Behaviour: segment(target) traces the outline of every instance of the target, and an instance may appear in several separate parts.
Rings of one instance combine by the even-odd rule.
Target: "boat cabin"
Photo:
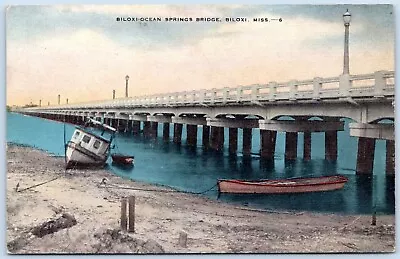
[[[105,154],[108,150],[110,144],[110,140],[105,139],[100,136],[91,133],[78,128],[76,128],[70,141],[78,145],[79,145],[89,151],[93,152],[93,153],[101,156]]]

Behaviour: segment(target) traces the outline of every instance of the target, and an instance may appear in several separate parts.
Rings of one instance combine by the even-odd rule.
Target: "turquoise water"
[[[228,128],[225,132],[225,151],[221,153],[203,150],[201,146],[201,126],[198,131],[198,147],[190,147],[185,145],[186,133],[184,126],[182,137],[182,145],[178,146],[171,141],[166,143],[162,140],[162,123],[159,124],[159,138],[152,139],[125,133],[118,133],[115,140],[115,152],[121,152],[135,155],[135,166],[131,168],[121,168],[114,166],[109,163],[108,168],[116,174],[122,177],[144,182],[169,186],[183,191],[200,192],[207,190],[216,184],[218,178],[262,179],[269,178],[286,178],[290,177],[327,175],[339,173],[348,177],[349,181],[342,190],[328,192],[300,194],[258,195],[233,195],[223,194],[218,198],[223,201],[245,205],[252,207],[267,209],[329,212],[348,214],[358,213],[365,214],[372,213],[375,209],[378,214],[394,214],[395,210],[394,189],[394,177],[385,175],[385,142],[377,140],[376,144],[373,177],[355,176],[357,149],[357,139],[349,136],[348,121],[345,121],[345,131],[338,133],[338,162],[329,162],[324,159],[324,133],[312,133],[312,161],[302,161],[303,134],[299,134],[298,159],[291,162],[285,162],[284,155],[285,137],[284,133],[278,133],[276,145],[276,153],[274,162],[263,162],[257,155],[247,159],[241,155],[241,139],[242,133],[240,129],[238,135],[238,156],[230,156],[227,151],[227,144]],[[7,113],[7,141],[31,146],[42,149],[59,156],[64,156],[64,127],[63,123],[12,113]],[[256,153],[260,150],[259,135],[259,130],[253,129],[252,152]],[[66,123],[65,129],[67,141],[71,137],[74,126]],[[217,199],[217,192],[215,188],[203,195],[213,199]],[[173,127],[170,127],[172,136]]]

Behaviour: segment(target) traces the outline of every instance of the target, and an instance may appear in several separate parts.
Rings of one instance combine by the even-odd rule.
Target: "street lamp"
[[[129,77],[127,74],[125,77],[126,83],[126,87],[125,96],[127,99],[128,95],[128,83]]]
[[[344,57],[343,74],[349,74],[349,28],[351,19],[351,15],[348,10],[343,14],[343,18],[345,29],[344,51]]]

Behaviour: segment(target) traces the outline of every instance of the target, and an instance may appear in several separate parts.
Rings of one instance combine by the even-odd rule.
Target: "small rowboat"
[[[255,181],[237,180],[228,180],[222,179],[218,180],[218,187],[219,193],[255,194],[274,194],[295,193],[318,192],[335,190],[343,188],[348,179],[346,177],[339,175],[335,175],[331,176],[326,176],[306,178],[279,179],[273,180],[259,180]]]
[[[134,156],[130,156],[121,154],[112,154],[111,156],[114,164],[127,165],[132,165],[134,161]]]

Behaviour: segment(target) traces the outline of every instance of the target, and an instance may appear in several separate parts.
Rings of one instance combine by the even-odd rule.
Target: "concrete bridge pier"
[[[229,128],[229,153],[232,154],[236,154],[237,152],[237,144],[238,132],[238,128]]]
[[[211,148],[217,151],[221,151],[223,150],[224,140],[224,128],[222,127],[211,126]]]
[[[326,150],[327,158],[334,160],[337,158],[337,131],[344,129],[344,123],[339,121],[335,118],[332,118],[328,121],[307,120],[303,118],[299,118],[295,121],[283,120],[259,120],[259,126],[260,130],[265,130],[286,132],[285,151],[285,160],[293,160],[297,158],[298,132],[304,132],[304,159],[307,160],[311,159],[311,132],[326,132]]]
[[[132,123],[132,132],[135,136],[136,135],[140,133],[141,122],[137,120],[133,120]]]
[[[143,134],[145,137],[149,137],[151,133],[150,134],[151,128],[151,122],[149,121],[144,121],[143,124]]]
[[[118,119],[113,118],[112,120],[111,118],[111,127],[116,128],[114,129],[118,129]]]
[[[356,174],[372,174],[373,170],[374,155],[375,147],[375,139],[373,138],[360,137],[358,141],[358,148],[357,159]]]
[[[325,159],[328,160],[333,161],[337,160],[338,151],[337,150],[337,131],[326,131],[325,134]]]
[[[85,121],[84,118],[84,116],[78,116],[78,123],[79,125],[83,125]]]
[[[127,126],[127,121],[123,119],[118,119],[118,132],[126,132]]]
[[[229,153],[236,153],[237,149],[237,134],[238,128],[243,128],[243,154],[246,156],[250,155],[251,151],[251,146],[252,132],[252,128],[258,128],[258,119],[245,119],[244,116],[238,116],[234,119],[230,118],[207,118],[207,125],[212,126],[211,139],[212,139],[211,144],[214,149],[219,150],[223,150],[224,140],[224,127],[229,128]]]
[[[197,135],[198,129],[197,125],[193,125],[187,124],[187,145],[190,146],[196,146],[197,144]]]
[[[205,149],[208,149],[210,146],[210,126],[204,125],[202,127],[202,144]]]
[[[150,136],[154,138],[157,138],[158,134],[158,122],[152,121],[151,123],[151,127]]]
[[[177,144],[181,144],[182,132],[183,124],[178,123],[174,123],[174,131],[173,142]]]
[[[391,175],[395,175],[395,141],[393,140],[386,140],[386,174]]]
[[[274,160],[276,141],[277,131],[265,130],[260,130],[261,145],[260,156],[265,159],[270,160]]]
[[[358,142],[358,148],[357,161],[356,174],[372,174],[373,170],[375,143],[375,139],[382,139],[386,140],[386,173],[390,174],[394,173],[394,139],[394,124],[381,124],[353,123],[349,123],[350,132],[350,136],[359,137]]]
[[[129,120],[129,118],[126,122],[127,124],[125,132],[132,133],[132,120]]]
[[[285,160],[295,160],[297,157],[297,150],[298,136],[298,132],[286,132],[285,147]]]
[[[166,122],[164,122],[163,125],[163,140],[165,141],[169,141],[170,127],[170,123]]]
[[[251,155],[252,139],[252,128],[243,128],[243,151],[242,151],[244,156],[249,156]]]
[[[311,160],[311,141],[312,137],[311,132],[304,132],[304,136],[303,151],[303,159],[307,161]]]

